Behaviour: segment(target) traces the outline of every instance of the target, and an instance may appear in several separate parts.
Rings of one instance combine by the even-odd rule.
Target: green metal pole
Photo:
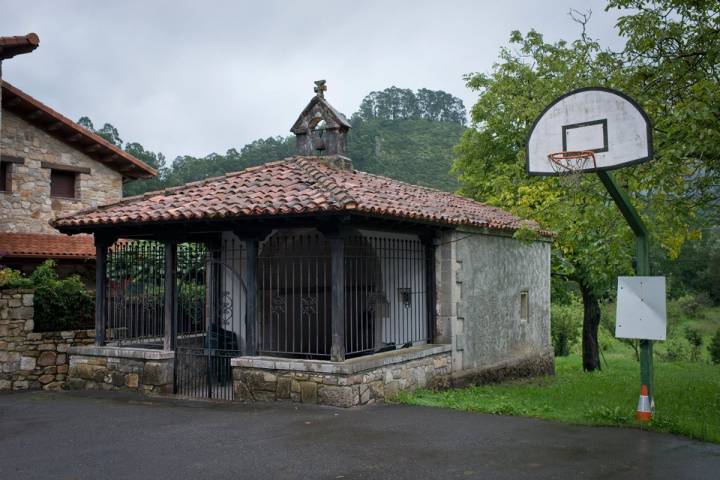
[[[611,174],[605,171],[598,171],[598,176],[623,215],[636,236],[636,260],[635,271],[637,276],[650,276],[649,252],[648,231],[639,214],[632,204],[626,191],[619,186]],[[653,344],[651,340],[640,340],[640,369],[641,383],[647,386],[651,406],[654,410],[653,367]]]

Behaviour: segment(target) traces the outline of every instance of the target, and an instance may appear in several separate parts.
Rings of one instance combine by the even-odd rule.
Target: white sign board
[[[632,277],[618,277],[616,325],[615,337],[622,338],[656,340],[666,340],[666,286],[665,277],[656,276],[634,276]]]

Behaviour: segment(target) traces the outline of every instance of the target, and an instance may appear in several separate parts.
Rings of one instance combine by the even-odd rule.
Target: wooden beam
[[[344,252],[345,240],[341,235],[329,238],[331,253],[331,329],[332,336],[331,355],[331,361],[338,362],[344,361],[346,356],[345,339],[345,321]]]
[[[17,106],[21,103],[21,99],[17,97],[13,98],[5,101],[3,101],[3,106],[6,107],[13,108]]]
[[[41,117],[44,113],[43,111],[38,109],[33,111],[28,114],[25,115],[26,119],[32,121],[37,119]]]
[[[106,322],[105,296],[106,290],[107,260],[107,255],[108,245],[102,238],[95,237],[96,257],[96,281],[95,304],[95,344],[101,346],[105,344]]]
[[[435,343],[437,335],[437,301],[436,254],[439,241],[437,236],[434,235],[421,238],[425,249],[426,289],[427,331],[427,339],[428,343]]]
[[[104,147],[98,144],[94,144],[85,148],[85,152],[89,153],[93,153],[103,148]]]
[[[176,277],[177,245],[174,241],[167,241],[165,244],[165,259],[164,264],[165,268],[164,279],[165,288],[164,295],[164,334],[163,349],[166,351],[174,351],[176,344],[176,310],[177,306]]]
[[[0,162],[5,163],[23,164],[24,162],[24,158],[15,156],[1,155],[0,156]]]
[[[66,141],[71,142],[76,142],[85,137],[80,133],[75,133],[75,134],[65,138]]]
[[[61,122],[53,122],[53,123],[46,127],[49,132],[52,132],[57,130],[61,128],[64,124]]]
[[[84,174],[91,174],[91,169],[86,167],[82,167],[62,164],[51,162],[41,161],[41,168],[44,168],[58,170]]]
[[[246,291],[245,348],[244,355],[257,355],[257,335],[256,331],[257,315],[257,269],[258,247],[259,243],[257,239],[251,239],[246,241],[246,265],[242,273]]]

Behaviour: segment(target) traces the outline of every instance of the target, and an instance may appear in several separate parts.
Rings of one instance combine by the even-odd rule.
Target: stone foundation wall
[[[69,349],[70,361],[68,379],[68,389],[78,389],[124,391],[133,391],[145,394],[170,394],[173,390],[174,353],[157,350],[134,348],[122,348],[106,346],[101,347],[94,346],[90,347],[77,347]]]
[[[411,348],[362,357],[338,363],[321,361],[291,360],[266,357],[241,357],[232,359],[235,400],[263,401],[286,400],[297,402],[345,407],[363,405],[395,397],[401,391],[437,385],[447,385],[451,368],[450,345],[431,345]]]
[[[93,344],[94,340],[94,330],[77,330],[53,332],[33,332],[34,325],[33,318],[34,311],[33,304],[34,298],[32,290],[0,290],[0,390],[23,390],[34,389],[57,390],[64,388],[67,379],[68,367],[68,351],[72,346]]]

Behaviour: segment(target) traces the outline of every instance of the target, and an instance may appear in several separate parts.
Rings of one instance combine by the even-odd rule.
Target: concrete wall
[[[122,175],[39,129],[7,110],[2,111],[2,136],[0,143],[0,152],[4,155],[24,158],[24,164],[10,164],[11,192],[0,192],[0,232],[43,233],[59,233],[47,223],[61,213],[67,213],[115,201],[122,197]],[[92,169],[90,174],[77,174],[76,185],[77,199],[50,198],[50,169],[41,167],[42,161]]]
[[[453,370],[455,377],[477,373],[490,369],[507,369],[514,364],[527,373],[528,365],[538,373],[552,372],[552,353],[550,339],[550,242],[524,242],[507,236],[487,234],[470,231],[456,231],[443,234],[437,256],[438,308],[438,341],[453,345]],[[522,321],[520,299],[523,291],[528,293],[528,319]]]

